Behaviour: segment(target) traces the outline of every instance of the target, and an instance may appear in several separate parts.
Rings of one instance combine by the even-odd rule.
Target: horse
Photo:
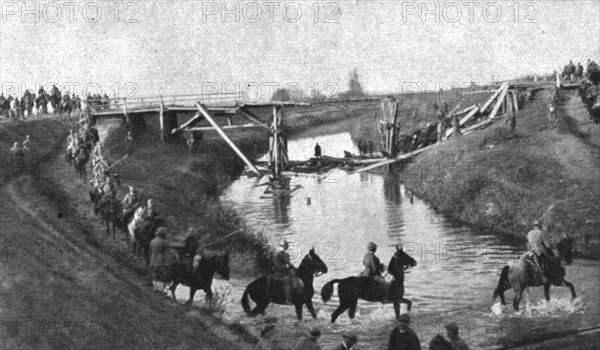
[[[314,294],[313,280],[315,276],[319,276],[328,271],[327,266],[315,252],[311,247],[308,254],[302,260],[296,272],[297,286],[291,292],[291,300],[295,308],[298,320],[302,320],[303,307],[304,303],[314,319],[318,318],[312,303],[312,298]],[[272,280],[270,289],[268,286],[268,276],[263,276],[250,283],[245,290],[241,301],[243,309],[249,316],[253,317],[258,314],[264,314],[267,306],[272,302],[278,304],[285,304],[285,294],[283,288],[283,281]],[[257,304],[251,311],[249,303],[249,297]]]
[[[515,293],[513,304],[515,311],[519,311],[519,306],[523,292],[526,287],[538,287],[543,285],[546,301],[550,300],[549,290],[551,285],[560,286],[565,286],[570,288],[572,298],[577,298],[573,284],[564,279],[566,272],[562,264],[563,260],[567,266],[572,263],[573,237],[564,237],[557,245],[558,256],[546,256],[546,265],[544,275],[547,280],[544,285],[541,276],[533,262],[524,255],[518,260],[510,262],[502,268],[501,275],[497,287],[494,291],[493,296],[494,300],[500,295],[502,305],[506,305],[504,294],[505,291],[512,288]]]
[[[122,227],[121,213],[122,209],[121,204],[117,198],[113,197],[109,197],[108,199],[103,201],[101,200],[98,204],[95,210],[100,216],[105,225],[106,229],[106,233],[105,237],[108,237],[110,234],[111,223],[112,227],[113,240],[117,239],[115,233],[117,227]]]
[[[213,294],[211,287],[215,272],[221,276],[224,280],[229,280],[230,276],[229,263],[229,253],[223,254],[203,254],[199,263],[198,267],[194,269],[191,265],[181,260],[169,265],[169,269],[170,278],[172,282],[170,288],[171,294],[174,300],[176,300],[175,292],[178,285],[181,284],[190,288],[189,300],[184,304],[191,306],[195,294],[197,290],[203,290],[209,302],[212,298]],[[196,254],[196,248],[186,253],[192,256]],[[186,239],[186,243],[190,241]]]
[[[324,303],[329,301],[333,293],[334,284],[338,283],[338,292],[340,304],[331,317],[331,323],[335,322],[338,316],[348,309],[348,314],[351,319],[354,318],[358,300],[359,299],[375,302],[387,303],[392,302],[395,310],[396,320],[400,315],[400,303],[406,303],[409,311],[413,303],[404,297],[404,270],[417,265],[417,262],[400,248],[396,245],[396,251],[390,261],[388,268],[388,272],[394,277],[391,283],[382,283],[377,281],[370,277],[357,276],[353,276],[342,279],[335,279],[325,284],[321,292],[322,299]]]
[[[135,211],[131,220],[127,225],[129,235],[128,246],[130,241],[131,242],[133,253],[137,256],[143,255],[149,267],[149,249],[150,241],[155,237],[155,233],[158,228],[163,225],[165,219],[157,218],[149,220],[145,220],[142,214],[144,210],[144,207],[140,207]]]
[[[90,155],[89,151],[83,148],[82,148],[77,151],[73,164],[76,170],[79,175],[79,177],[85,181],[87,181],[87,167],[86,167],[88,160],[89,162]]]

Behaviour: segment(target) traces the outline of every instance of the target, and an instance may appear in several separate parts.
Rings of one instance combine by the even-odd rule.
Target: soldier
[[[78,147],[78,138],[76,134],[74,133],[73,129],[69,129],[69,135],[67,138],[67,142],[68,144],[67,149],[67,153],[75,154]]]
[[[132,131],[127,131],[127,134],[125,138],[126,150],[126,154],[128,154],[131,146],[134,140],[132,133]]]
[[[28,144],[30,143],[31,139],[30,140],[30,135],[27,135],[25,140],[23,142],[23,147],[25,151],[29,152],[29,149]]]
[[[17,142],[16,141],[11,149],[10,148],[9,161],[13,164],[20,174],[23,172],[25,163],[25,157],[26,155],[24,150],[21,145]]]
[[[291,264],[289,255],[287,251],[289,247],[289,242],[284,238],[280,243],[280,249],[276,253],[274,257],[274,261],[275,279],[283,281],[283,287],[286,300],[286,304],[291,302],[291,290],[293,289],[295,282],[295,267]]]
[[[532,257],[535,264],[539,269],[542,273],[542,281],[545,285],[546,279],[543,273],[544,271],[542,264],[546,258],[549,254],[550,249],[553,247],[550,241],[547,239],[546,234],[541,228],[541,223],[537,220],[533,222],[534,229],[530,231],[527,235],[528,245],[528,255]]]
[[[161,292],[165,291],[166,284],[172,281],[167,262],[166,253],[167,248],[180,248],[180,245],[168,242],[166,239],[166,230],[164,227],[160,227],[156,230],[155,237],[150,243],[150,266],[154,291]]]
[[[351,332],[348,332],[343,334],[343,340],[341,344],[337,347],[336,346],[335,350],[352,350],[355,344],[357,344],[358,340],[358,339],[357,335]]]
[[[126,217],[129,217],[140,203],[141,198],[138,196],[137,192],[133,186],[129,186],[129,191],[124,197],[122,203],[123,208],[121,217],[125,222]]]
[[[314,156],[317,158],[321,158],[322,156],[322,151],[320,146],[317,142],[314,148]]]
[[[375,254],[377,249],[377,245],[373,242],[369,242],[367,246],[367,252],[364,257],[363,264],[365,267],[364,271],[360,275],[366,277],[371,277],[375,280],[379,282],[385,282],[381,274],[384,269],[384,267],[380,262],[379,258]]]
[[[154,207],[152,199],[148,199],[146,208],[144,208],[144,211],[142,215],[142,218],[147,221],[151,221],[157,219],[159,215],[159,214],[155,207]]]
[[[554,104],[555,103],[551,103],[549,104],[548,105],[548,126],[551,130],[552,129],[556,128],[557,124],[556,117],[556,108]]]
[[[577,65],[576,72],[576,77],[577,79],[581,79],[583,77],[584,69],[580,61]]]
[[[459,337],[459,328],[457,324],[453,322],[445,326],[446,330],[446,331],[453,349],[456,350],[469,350],[469,348],[467,344]]]
[[[409,327],[410,321],[410,316],[407,314],[401,314],[398,319],[398,326],[393,329],[390,335],[388,343],[388,350],[404,349],[409,350],[421,350],[420,340],[414,331]]]

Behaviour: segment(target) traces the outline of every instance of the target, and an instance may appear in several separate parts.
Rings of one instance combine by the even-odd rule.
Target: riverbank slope
[[[536,94],[535,99],[517,114],[517,127],[514,133],[509,131],[506,123],[501,121],[484,130],[449,140],[420,155],[407,165],[404,175],[407,187],[426,200],[436,209],[452,218],[477,226],[487,231],[491,230],[524,238],[536,219],[540,219],[555,243],[564,234],[574,237],[577,251],[583,256],[600,260],[600,195],[600,147],[597,141],[598,125],[592,123],[575,92],[562,91],[557,112],[558,126],[555,130],[547,127],[547,106],[549,102],[549,92],[544,90]]]

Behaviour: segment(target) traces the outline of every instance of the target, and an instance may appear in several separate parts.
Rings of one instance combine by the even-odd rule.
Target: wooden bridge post
[[[127,98],[124,98],[124,113],[127,123],[130,123],[130,119],[127,112]]]
[[[383,146],[384,150],[392,156],[395,156],[397,152],[397,140],[400,127],[397,122],[398,102],[394,100],[382,100],[381,104],[383,120]]]
[[[164,121],[164,104],[163,99],[161,94],[160,99],[160,108],[159,119],[160,125],[161,141],[164,142],[165,140]]]

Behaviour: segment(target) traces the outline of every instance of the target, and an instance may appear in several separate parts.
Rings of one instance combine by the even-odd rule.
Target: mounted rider
[[[14,164],[14,165],[20,173],[24,170],[25,160],[26,153],[22,146],[17,142],[15,142],[13,146],[10,150],[9,158],[10,162]]]
[[[76,153],[78,148],[79,140],[77,136],[72,129],[69,130],[69,135],[67,138],[67,144],[68,142],[67,149],[67,153],[69,153],[74,156]]]
[[[370,277],[379,282],[385,283],[382,273],[384,271],[384,267],[381,263],[379,259],[375,254],[377,249],[377,245],[373,242],[369,242],[367,245],[367,252],[364,257],[363,264],[365,267],[364,271],[361,274],[361,276],[366,277]]]
[[[527,234],[528,246],[528,251],[527,255],[531,257],[533,261],[536,266],[542,273],[542,282],[545,283],[546,279],[544,275],[544,269],[546,266],[545,262],[548,257],[552,255],[551,250],[553,247],[552,243],[548,240],[546,232],[542,231],[541,224],[537,219],[533,224],[534,228]]]
[[[296,287],[295,278],[295,272],[296,268],[291,264],[289,253],[287,251],[289,247],[289,243],[285,238],[280,242],[278,251],[275,253],[273,262],[274,270],[273,278],[283,282],[283,287],[286,303],[291,303],[291,290]]]
[[[139,196],[137,192],[133,186],[129,186],[129,191],[124,197],[122,203],[123,208],[121,218],[122,220],[127,221],[126,218],[128,219],[129,217],[140,203],[141,201],[141,196]]]

